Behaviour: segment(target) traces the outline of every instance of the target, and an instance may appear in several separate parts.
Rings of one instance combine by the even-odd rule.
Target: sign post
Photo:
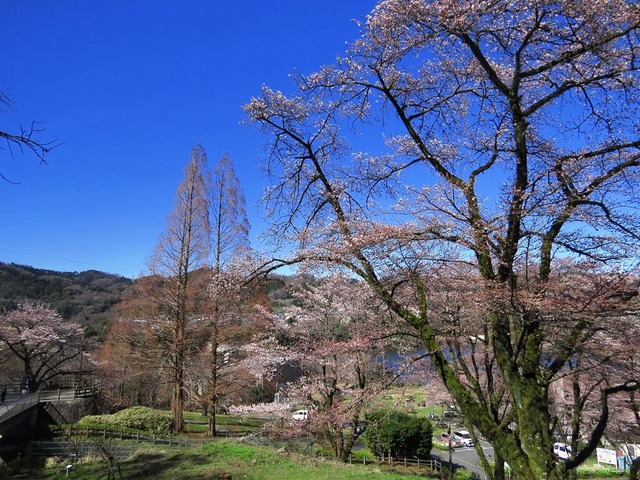
[[[612,465],[617,467],[617,451],[615,450],[601,448],[597,448],[597,460],[598,464],[607,464]]]

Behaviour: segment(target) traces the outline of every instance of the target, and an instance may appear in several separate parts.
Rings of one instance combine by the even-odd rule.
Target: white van
[[[572,452],[572,448],[567,444],[558,442],[559,443],[554,443],[553,450],[554,454],[558,459],[566,461],[571,457]]]
[[[470,447],[474,446],[474,443],[472,438],[469,432],[465,430],[460,430],[458,431],[454,431],[453,434],[454,438],[458,440],[462,445],[466,447]]]
[[[300,421],[306,421],[308,418],[309,413],[308,410],[298,410],[293,413],[292,418],[293,420]]]

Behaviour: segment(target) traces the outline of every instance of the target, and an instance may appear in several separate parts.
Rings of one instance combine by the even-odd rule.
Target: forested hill
[[[81,272],[59,272],[0,262],[0,309],[10,308],[23,301],[30,300],[47,304],[60,313],[63,318],[82,323],[87,329],[87,335],[100,334],[110,316],[110,309],[119,302],[128,289],[132,287],[133,281],[127,278],[93,270]]]
[[[134,281],[124,277],[93,270],[81,272],[62,272],[40,269],[28,266],[0,262],[0,311],[15,307],[17,303],[29,300],[46,304],[58,311],[63,318],[80,323],[85,327],[87,335],[102,335],[110,319],[114,317],[113,307],[123,299],[133,286]],[[313,282],[313,278],[306,275],[287,276],[283,275],[271,275],[268,280],[260,282],[262,291],[269,299],[271,308],[276,312],[282,311],[293,302],[292,291],[300,289]]]

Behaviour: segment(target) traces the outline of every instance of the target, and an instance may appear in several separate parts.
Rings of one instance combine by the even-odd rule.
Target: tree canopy
[[[597,445],[608,419],[608,405],[613,394],[639,388],[637,373],[620,367],[634,354],[624,347],[620,337],[637,328],[638,254],[640,235],[637,207],[640,165],[639,95],[640,5],[626,0],[556,2],[547,0],[498,2],[439,0],[383,0],[375,8],[362,28],[362,35],[336,63],[309,75],[295,74],[292,95],[267,87],[244,107],[247,114],[269,138],[266,166],[273,182],[265,196],[272,215],[274,237],[297,242],[296,255],[266,264],[266,270],[288,263],[308,262],[347,269],[367,282],[388,307],[418,332],[434,367],[469,421],[493,444],[497,453],[492,478],[501,478],[504,459],[519,478],[560,478],[587,458]],[[600,406],[596,420],[576,423],[571,435],[589,439],[566,464],[554,463],[552,445],[566,427],[556,413],[550,387],[573,372],[578,357],[596,359],[586,349],[596,337],[610,348],[611,355],[598,356],[599,383],[587,392]],[[350,146],[359,142],[358,133],[374,130],[384,134],[385,146],[378,152],[362,152]],[[456,279],[455,289],[445,289],[446,279]]]
[[[24,302],[16,309],[5,312],[0,316],[0,360],[7,363],[14,359],[22,365],[20,382],[31,392],[35,392],[42,385],[53,381],[62,375],[81,372],[76,362],[83,354],[83,350],[92,347],[92,342],[84,337],[82,328],[79,324],[64,321],[59,314],[44,304]]]

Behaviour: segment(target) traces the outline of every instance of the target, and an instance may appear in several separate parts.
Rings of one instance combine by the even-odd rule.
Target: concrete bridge
[[[65,388],[63,389],[38,391],[33,393],[8,393],[0,407],[0,456],[4,459],[11,458],[24,449],[27,442],[39,435],[41,429],[46,429],[51,423],[64,424],[76,421],[78,416],[88,413],[87,402],[82,403],[83,399],[91,399],[94,394],[94,390],[90,388]],[[74,408],[68,408],[73,404]],[[75,405],[80,402],[80,406]]]
[[[7,394],[4,402],[0,407],[0,434],[3,434],[3,425],[9,422],[13,418],[32,408],[38,404],[40,400],[40,395],[39,391],[34,393],[24,394]]]

